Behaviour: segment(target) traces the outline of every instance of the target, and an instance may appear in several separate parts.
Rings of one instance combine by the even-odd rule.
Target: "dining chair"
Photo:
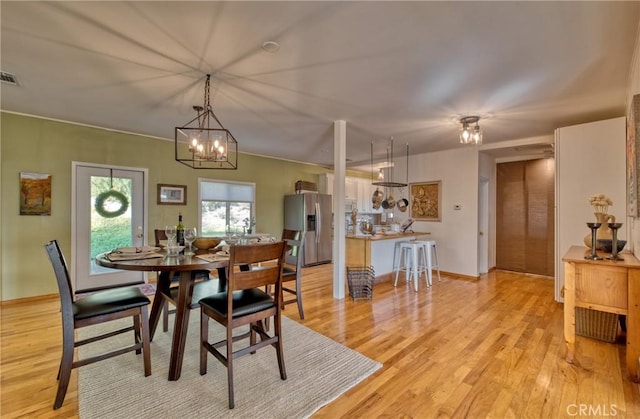
[[[251,354],[263,347],[270,345],[275,347],[281,380],[286,380],[286,374],[283,355],[283,346],[281,334],[282,288],[282,277],[285,243],[281,241],[273,243],[231,246],[226,291],[200,299],[201,317],[200,375],[207,374],[207,357],[209,352],[227,368],[229,409],[233,409],[235,405],[233,375],[234,359],[244,355]],[[214,343],[209,342],[208,330],[210,318],[226,327],[226,339]],[[265,330],[264,319],[274,318],[274,328],[271,335]],[[234,329],[249,324],[249,330],[234,337]],[[249,337],[249,344],[234,350],[234,344]],[[274,298],[263,290],[267,284],[275,287]],[[251,266],[251,270],[240,270],[241,265]],[[216,348],[227,347],[225,352]]]
[[[169,309],[169,302],[174,303],[177,299],[177,288],[179,284],[180,276],[180,272],[174,272],[170,285],[171,289],[170,293],[164,293],[170,298],[165,298],[163,302],[162,312],[163,326],[163,332],[168,332],[169,314],[174,314],[176,309]],[[161,247],[161,241],[165,241],[168,240],[164,229],[154,229],[155,247]],[[195,271],[191,274],[195,276],[195,280],[198,281],[210,280],[210,272],[205,270]],[[205,289],[202,295],[210,293],[211,289]],[[157,272],[158,280],[162,272]]]
[[[298,310],[300,319],[304,319],[304,313],[302,303],[302,277],[303,247],[305,232],[303,231],[283,229],[282,239],[289,249],[285,254],[283,273],[283,284],[282,291],[295,296],[291,298],[285,298],[283,293],[283,305],[297,303]],[[292,284],[295,280],[295,288],[292,288],[286,284]]]
[[[96,292],[77,301],[73,301],[73,292],[66,262],[57,241],[53,240],[44,246],[49,257],[56,277],[59,290],[61,305],[63,336],[63,344],[61,361],[58,373],[58,388],[53,408],[58,409],[63,403],[68,386],[72,369],[133,351],[143,355],[144,371],[145,377],[151,375],[150,342],[147,305],[151,302],[138,287],[125,287]],[[90,357],[74,361],[74,348],[83,345],[98,341],[130,331],[134,332],[134,344]],[[75,339],[75,330],[83,327],[111,321],[128,317],[132,317],[134,325],[80,340]]]

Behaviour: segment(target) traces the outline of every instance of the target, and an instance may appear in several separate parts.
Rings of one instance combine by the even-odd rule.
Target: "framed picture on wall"
[[[38,215],[51,216],[51,194],[52,176],[49,174],[45,174],[26,172],[20,172],[20,215]]]
[[[430,181],[426,182],[410,183],[410,217],[418,221],[441,221],[441,206],[442,196],[441,181]]]
[[[636,94],[632,99],[630,110],[627,120],[626,162],[626,173],[628,216],[635,218],[639,216],[638,201],[638,189],[640,180],[638,176],[640,172],[639,168],[640,160],[639,156],[640,150],[640,94]]]
[[[187,201],[187,187],[184,185],[157,184],[157,205],[186,205]]]

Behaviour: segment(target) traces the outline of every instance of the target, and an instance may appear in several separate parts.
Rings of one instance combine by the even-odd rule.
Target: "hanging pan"
[[[408,200],[404,198],[401,199],[397,201],[397,205],[398,209],[402,212],[406,212],[408,205]]]

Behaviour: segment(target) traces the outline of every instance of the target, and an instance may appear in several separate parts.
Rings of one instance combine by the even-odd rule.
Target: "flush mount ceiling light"
[[[479,121],[480,117],[476,116],[467,116],[460,119],[461,129],[459,139],[460,137],[460,143],[465,144],[473,144],[478,145],[482,144],[482,131],[479,126]]]
[[[238,143],[229,130],[224,127],[214,113],[210,104],[210,75],[207,74],[205,85],[204,100],[204,106],[192,106],[198,115],[183,127],[175,127],[175,160],[195,169],[237,169]]]

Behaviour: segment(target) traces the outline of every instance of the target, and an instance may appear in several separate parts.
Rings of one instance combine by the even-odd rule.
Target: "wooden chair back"
[[[284,229],[283,231],[282,238],[289,250],[285,254],[285,259],[284,261],[288,268],[294,270],[298,275],[301,271],[303,258],[303,246],[305,234],[304,231]],[[294,278],[289,279],[293,280]]]
[[[168,239],[167,237],[164,229],[155,229],[154,232],[155,242],[155,246],[158,247],[160,246],[160,241],[167,241]]]
[[[53,240],[45,245],[45,249],[48,255],[52,265],[57,282],[61,303],[61,307],[63,326],[63,339],[69,338],[73,339],[73,327],[74,323],[73,314],[73,293],[69,274],[66,261],[57,241]],[[72,336],[67,336],[70,332]]]
[[[231,246],[230,251],[228,282],[229,296],[234,291],[263,287],[267,285],[276,285],[276,291],[278,291],[278,284],[281,280],[283,266],[285,243],[281,241],[279,242],[262,244],[240,245]],[[254,266],[251,270],[243,270],[239,267],[248,265]],[[265,263],[265,266],[256,267],[256,265]]]

